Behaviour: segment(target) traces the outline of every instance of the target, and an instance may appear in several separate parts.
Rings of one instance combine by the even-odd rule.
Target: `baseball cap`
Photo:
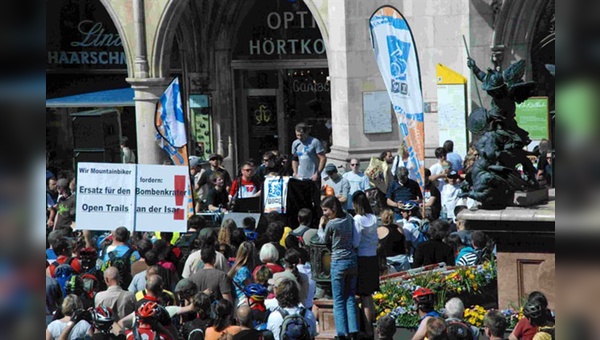
[[[448,178],[455,179],[459,178],[460,176],[458,172],[454,170],[452,170],[452,172],[451,170],[447,176]]]
[[[68,188],[69,186],[69,181],[67,179],[63,178],[59,179],[56,184],[58,188]]]
[[[337,172],[337,167],[332,163],[330,163],[326,165],[324,169],[325,172]]]
[[[279,273],[275,273],[273,277],[274,278],[268,279],[268,283],[276,287],[280,285],[284,280],[290,280],[296,283],[296,284],[300,289],[300,285],[298,281],[294,275],[291,271],[286,270],[284,271]]]
[[[204,162],[204,160],[200,157],[195,156],[191,156],[189,160],[190,167],[194,167],[202,165]]]
[[[214,154],[210,154],[210,157],[209,155],[208,160],[216,159],[218,160],[222,160],[222,156],[216,153],[212,153]]]

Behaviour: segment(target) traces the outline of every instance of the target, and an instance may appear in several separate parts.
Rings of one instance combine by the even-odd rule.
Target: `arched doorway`
[[[330,145],[331,127],[331,102],[329,76],[325,43],[318,26],[310,10],[302,1],[271,0],[256,2],[240,21],[232,46],[232,59],[231,64],[234,71],[235,124],[239,161],[251,158],[259,160],[265,151],[277,150],[283,154],[289,154],[291,144],[294,138],[294,126],[300,122],[305,122],[312,126],[312,135],[322,141],[324,145]]]

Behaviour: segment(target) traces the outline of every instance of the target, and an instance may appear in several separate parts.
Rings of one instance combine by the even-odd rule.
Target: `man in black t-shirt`
[[[262,333],[254,329],[253,318],[253,313],[248,305],[243,305],[238,308],[236,314],[236,319],[238,324],[242,329],[240,332],[233,336],[233,339],[254,340],[258,340],[262,339]]]

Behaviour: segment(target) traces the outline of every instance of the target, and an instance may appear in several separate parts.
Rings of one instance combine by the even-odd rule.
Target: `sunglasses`
[[[246,171],[247,172],[252,171],[252,169],[242,169],[242,171]]]
[[[268,162],[272,159],[263,159],[263,162]]]
[[[349,164],[352,166],[359,166],[360,164],[355,163],[353,164]]]

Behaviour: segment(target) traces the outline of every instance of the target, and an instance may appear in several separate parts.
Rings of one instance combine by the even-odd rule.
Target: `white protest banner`
[[[125,226],[128,230],[133,231],[134,223],[136,168],[136,164],[102,163],[87,163],[79,162],[77,172],[76,213],[77,229],[98,230],[113,230],[120,226]]]
[[[264,196],[264,213],[268,213],[274,211],[281,213],[286,213],[286,202],[287,198],[288,184],[290,177],[288,176],[266,176],[265,178],[263,190]]]
[[[187,218],[186,207],[188,200],[189,174],[189,170],[187,166],[171,166],[139,164],[137,168],[136,209],[136,224],[135,231],[150,231],[183,232],[187,231]]]

